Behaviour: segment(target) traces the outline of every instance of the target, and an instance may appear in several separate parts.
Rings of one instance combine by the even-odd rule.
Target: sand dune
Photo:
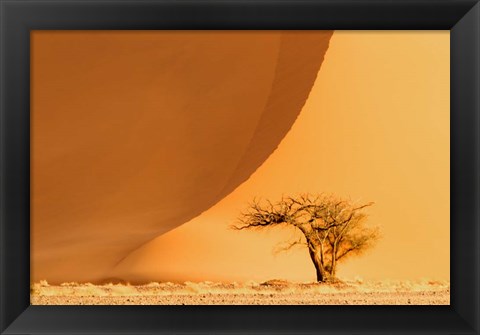
[[[449,31],[336,31],[330,40],[331,32],[77,32],[44,31],[32,33],[32,183],[31,220],[32,282],[45,279],[54,284],[69,281],[101,283],[120,280],[141,283],[153,281],[264,281],[274,277],[303,282],[314,279],[314,269],[305,249],[299,248],[276,256],[273,251],[278,244],[292,239],[291,231],[280,229],[266,231],[238,232],[228,228],[254,196],[275,200],[286,194],[327,192],[375,203],[368,221],[381,227],[383,237],[375,248],[361,257],[345,261],[339,269],[339,277],[360,275],[370,279],[449,278],[449,173]]]
[[[153,31],[131,32],[87,32],[37,31],[32,34],[32,196],[31,219],[32,280],[47,279],[53,282],[76,280],[96,282],[109,277],[111,269],[133,250],[155,237],[190,220],[216,203],[240,184],[269,156],[289,129],[303,106],[323,60],[332,32],[322,31],[304,33],[275,31],[253,32],[165,32]]]
[[[382,238],[375,247],[359,257],[348,259],[338,267],[338,276],[347,278],[359,275],[374,281],[389,278],[416,280],[422,278],[449,279],[449,216],[449,73],[449,32],[381,32],[335,31],[330,41],[326,57],[306,103],[291,129],[274,152],[248,180],[210,209],[181,226],[162,235],[133,252],[114,269],[112,276],[133,282],[166,281],[265,281],[271,278],[281,278],[293,281],[310,281],[315,279],[315,271],[306,248],[298,247],[282,253],[274,253],[279,245],[299,238],[293,230],[282,227],[256,231],[236,231],[229,228],[254,197],[277,201],[284,195],[293,195],[304,192],[330,192],[363,202],[374,201],[375,205],[370,208],[368,222],[381,228]]]

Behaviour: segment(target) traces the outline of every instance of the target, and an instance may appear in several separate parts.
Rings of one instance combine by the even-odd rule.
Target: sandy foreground
[[[182,284],[170,283],[152,283],[144,285],[114,284],[96,285],[90,284],[66,283],[59,285],[49,285],[45,280],[31,285],[31,304],[36,305],[450,305],[450,283],[441,281],[404,282],[400,281],[366,282],[354,281],[331,284],[303,283],[293,283],[277,280],[272,280],[262,283],[224,283],[202,282],[198,283],[186,282]]]

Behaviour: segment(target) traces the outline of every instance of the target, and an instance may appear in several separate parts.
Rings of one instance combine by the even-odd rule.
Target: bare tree
[[[315,195],[303,194],[296,197],[284,197],[280,201],[273,203],[267,200],[263,201],[254,200],[245,212],[240,215],[238,222],[233,228],[239,230],[261,228],[284,225],[294,227],[299,230],[304,238],[289,243],[282,249],[287,250],[296,245],[305,245],[316,270],[316,277],[318,282],[323,282],[335,276],[337,263],[348,256],[358,254],[372,246],[379,236],[377,228],[370,228],[365,225],[366,214],[365,209],[374,203],[359,204],[330,195]]]

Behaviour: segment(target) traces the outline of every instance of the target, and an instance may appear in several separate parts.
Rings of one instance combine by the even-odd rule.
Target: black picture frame
[[[0,58],[1,62],[0,103],[1,147],[0,216],[0,334],[53,334],[68,333],[83,334],[120,333],[124,334],[171,333],[289,333],[347,334],[374,333],[475,334],[479,333],[479,135],[479,69],[480,5],[474,0],[336,0],[139,0],[0,0]],[[439,29],[451,31],[451,306],[135,306],[30,306],[29,222],[30,166],[29,102],[30,90],[30,31],[36,29],[300,29],[392,29],[396,30]]]

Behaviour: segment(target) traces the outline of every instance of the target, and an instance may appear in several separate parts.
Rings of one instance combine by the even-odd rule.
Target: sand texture
[[[304,283],[302,284],[276,280],[263,283],[223,283],[203,282],[199,283],[187,282],[182,284],[170,283],[152,283],[145,285],[113,284],[102,285],[67,283],[57,286],[52,286],[44,281],[32,285],[31,292],[31,304],[36,305],[450,305],[450,282],[431,281],[413,282],[367,282],[355,281],[330,284]]]

